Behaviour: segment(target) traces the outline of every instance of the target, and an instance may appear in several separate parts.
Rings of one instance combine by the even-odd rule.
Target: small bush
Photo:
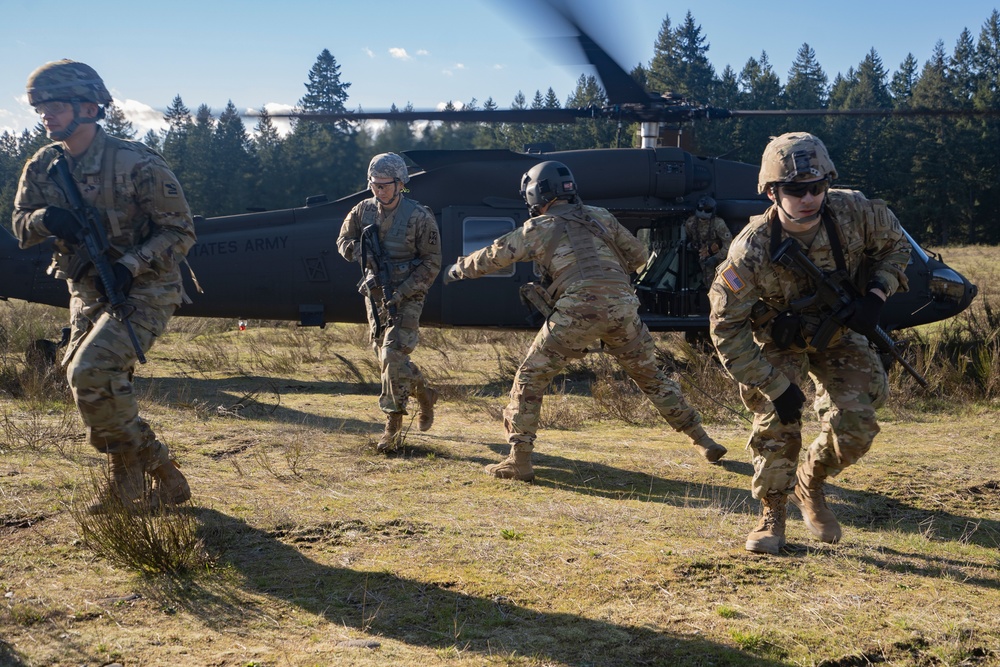
[[[184,508],[153,508],[142,502],[125,504],[114,496],[108,497],[105,491],[109,484],[109,471],[105,466],[100,473],[92,475],[87,493],[74,504],[72,513],[87,547],[113,564],[147,574],[180,574],[206,565],[208,557],[202,541],[198,536],[195,516]],[[99,514],[88,514],[87,508],[100,499],[104,500],[106,511]]]

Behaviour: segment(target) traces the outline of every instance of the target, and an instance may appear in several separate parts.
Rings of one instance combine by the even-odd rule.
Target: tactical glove
[[[447,284],[454,281],[461,280],[463,277],[460,269],[456,262],[446,267],[444,272],[443,283]]]
[[[798,385],[792,383],[782,394],[772,400],[772,403],[781,423],[786,425],[801,421],[802,407],[805,401],[805,397]]]
[[[66,209],[54,206],[46,207],[42,216],[42,223],[50,235],[55,236],[62,240],[74,244],[78,242],[78,233],[80,230],[80,225],[73,213]]]
[[[880,295],[872,291],[868,291],[864,296],[856,302],[854,311],[847,323],[850,328],[861,333],[872,332],[879,323],[880,315],[882,309],[886,301]]]
[[[133,282],[133,276],[130,270],[123,264],[119,262],[112,265],[112,268],[117,289],[126,297],[129,295]],[[95,285],[103,298],[107,299],[107,295],[105,287],[99,276],[95,280]]]

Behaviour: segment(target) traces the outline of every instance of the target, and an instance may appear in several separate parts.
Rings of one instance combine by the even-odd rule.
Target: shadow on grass
[[[7,667],[26,667],[29,663],[24,660],[24,656],[17,652],[12,646],[2,639],[0,639],[0,665]]]
[[[306,424],[331,431],[343,431],[353,433],[366,433],[383,426],[381,422],[373,426],[373,422],[362,419],[324,416],[283,406],[281,396],[302,392],[329,394],[356,394],[373,396],[373,406],[377,407],[378,386],[368,383],[363,384],[327,381],[304,381],[296,379],[255,376],[241,376],[224,379],[164,378],[147,379],[136,378],[136,384],[144,391],[150,391],[167,404],[187,404],[196,399],[219,414],[231,413],[245,419],[255,419],[295,425]]]
[[[643,471],[622,469],[602,464],[536,452],[531,455],[536,474],[533,484],[615,499],[636,499],[667,503],[676,506],[718,505],[738,512],[749,506],[751,514],[756,514],[759,506],[749,492],[749,478],[753,473],[752,464],[724,459],[720,465],[725,471],[748,478],[743,488],[659,477]],[[852,491],[828,483],[827,496],[829,505],[845,528],[888,529],[927,536],[931,539],[962,542],[992,549],[1000,549],[1000,522],[992,519],[966,516],[954,511],[920,508],[876,491]],[[981,516],[991,514],[991,508],[1000,507],[1000,483],[988,483],[950,494],[955,505],[976,505]],[[467,458],[483,465],[500,461],[509,451],[507,444],[487,444],[486,448],[495,452],[496,457],[476,456]],[[791,508],[789,516],[797,520],[801,517],[797,509]]]
[[[182,607],[211,627],[246,625],[248,613],[268,617],[274,610],[258,609],[239,595],[239,589],[281,600],[344,628],[417,646],[445,650],[457,647],[487,655],[531,656],[544,663],[619,666],[674,664],[754,665],[780,665],[784,663],[701,639],[651,628],[622,625],[565,613],[553,613],[521,606],[504,595],[478,597],[453,589],[455,582],[437,583],[404,578],[385,571],[363,572],[319,563],[271,534],[213,509],[195,509],[200,525],[200,535],[210,552],[218,555],[219,564],[239,578],[216,577],[213,581],[190,581],[160,590],[156,596],[168,595],[170,604]]]

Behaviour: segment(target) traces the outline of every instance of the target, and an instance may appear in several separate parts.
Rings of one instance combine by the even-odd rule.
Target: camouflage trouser
[[[155,438],[149,426],[140,418],[132,378],[137,357],[125,325],[112,317],[102,306],[72,307],[71,337],[64,361],[68,382],[78,409],[87,428],[90,444],[103,453],[119,453],[138,448]],[[164,326],[156,326],[157,331],[133,322],[133,329],[145,354],[162,330],[176,306],[168,305],[152,313],[143,313],[143,323],[163,322]],[[146,305],[146,309],[157,310]]]
[[[419,398],[427,385],[420,370],[409,358],[419,342],[419,320],[423,306],[423,299],[406,299],[398,305],[396,317],[382,333],[381,339],[372,341],[372,348],[380,362],[381,372],[381,393],[379,399],[380,409],[386,413],[405,413],[408,399],[412,394]],[[370,302],[366,301],[370,324],[374,322]],[[387,322],[383,311],[382,322]]]
[[[570,359],[583,357],[588,347],[599,340],[604,342],[606,352],[613,356],[674,430],[688,432],[701,423],[700,416],[685,400],[678,385],[667,377],[655,358],[655,343],[637,313],[638,301],[630,291],[611,295],[603,295],[581,291],[565,295],[557,302],[556,309],[542,326],[517,372],[504,413],[504,424],[509,444],[531,444],[535,440],[544,393],[552,380],[567,364]]]
[[[820,421],[820,434],[810,445],[802,466],[805,478],[834,476],[844,468],[855,463],[868,452],[879,429],[875,416],[875,408],[884,402],[888,392],[885,371],[864,336],[848,331],[834,344],[821,353],[805,351],[779,350],[769,343],[764,346],[763,353],[770,363],[801,387],[807,378],[811,378],[816,386],[815,410]],[[745,405],[755,413],[749,445],[753,453],[754,474],[751,485],[752,495],[758,499],[772,492],[789,493],[794,486],[801,447],[801,421],[785,425],[781,424],[771,404],[758,390],[743,385],[739,388]]]

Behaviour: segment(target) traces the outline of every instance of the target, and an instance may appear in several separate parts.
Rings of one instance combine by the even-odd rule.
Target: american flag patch
[[[738,274],[734,266],[730,263],[722,270],[721,275],[722,278],[729,288],[734,294],[737,294],[747,286]]]

